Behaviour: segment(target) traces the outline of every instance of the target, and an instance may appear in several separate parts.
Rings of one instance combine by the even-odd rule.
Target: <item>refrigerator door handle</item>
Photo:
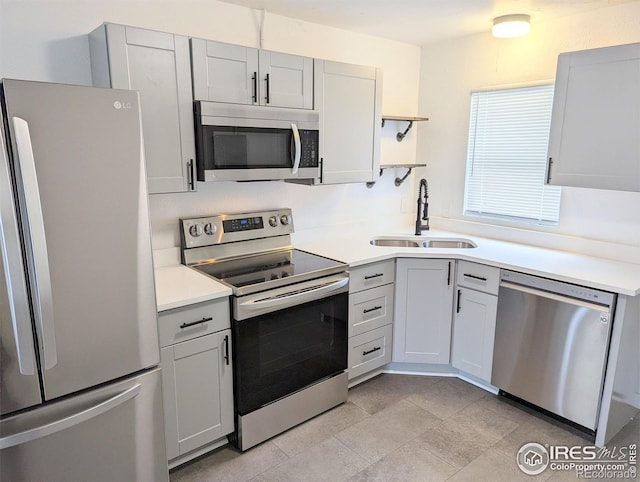
[[[104,401],[72,415],[63,418],[28,430],[0,438],[0,449],[4,449],[33,441],[69,428],[98,416],[111,410],[133,398],[139,394],[142,385],[139,383]]]
[[[35,375],[36,371],[35,350],[32,332],[26,281],[23,269],[23,260],[14,202],[12,194],[11,178],[8,165],[6,161],[1,168],[0,175],[0,245],[5,275],[9,307],[19,370],[22,375]],[[5,150],[4,141],[0,135],[0,149]]]
[[[24,119],[17,117],[12,117],[15,139],[21,174],[27,214],[29,221],[28,226],[31,243],[32,255],[35,275],[34,310],[35,317],[41,340],[42,355],[45,370],[53,368],[57,363],[57,356],[54,329],[52,295],[48,256],[42,209],[31,139],[28,124]]]

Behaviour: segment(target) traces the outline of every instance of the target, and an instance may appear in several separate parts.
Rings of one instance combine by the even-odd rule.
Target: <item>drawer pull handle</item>
[[[374,352],[381,350],[381,347],[377,346],[379,347],[375,347],[370,350],[367,351],[363,351],[362,356],[365,356]]]
[[[367,280],[379,277],[381,277],[385,274],[381,273],[375,273],[377,274],[369,275],[364,276],[364,279]]]
[[[207,318],[203,317],[201,320],[192,322],[186,323],[181,324],[180,327],[182,329],[211,321],[213,320],[212,316]]]
[[[481,281],[486,282],[487,280],[487,278],[486,277],[476,276],[478,275],[466,274],[466,273],[462,276],[466,277]]]
[[[363,310],[363,314],[365,314],[378,310],[382,309],[382,306],[374,306],[373,308],[365,309]]]

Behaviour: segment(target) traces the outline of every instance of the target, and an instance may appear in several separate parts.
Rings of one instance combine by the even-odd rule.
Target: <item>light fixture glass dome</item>
[[[508,38],[526,35],[530,29],[530,16],[525,14],[515,14],[511,15],[506,15],[494,18],[493,23],[492,33],[494,37],[503,38]]]

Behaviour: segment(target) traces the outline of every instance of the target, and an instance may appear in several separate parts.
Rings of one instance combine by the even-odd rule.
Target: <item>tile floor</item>
[[[551,482],[576,480],[576,472],[547,470],[535,477],[523,474],[515,463],[515,454],[524,443],[531,442],[553,445],[591,445],[591,441],[579,432],[568,429],[541,415],[522,408],[456,378],[450,378],[383,374],[351,389],[347,402],[244,453],[224,447],[173,470],[170,474],[171,482],[204,481],[333,481],[488,481],[547,480]],[[607,447],[621,446],[640,442],[640,417],[635,417]]]

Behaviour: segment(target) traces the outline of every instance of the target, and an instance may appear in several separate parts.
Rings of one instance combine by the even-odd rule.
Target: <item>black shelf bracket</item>
[[[411,173],[413,168],[422,167],[426,167],[426,164],[388,164],[380,166],[379,176],[381,177],[385,169],[396,168],[403,168],[408,170],[403,177],[396,177],[394,181],[395,186],[398,187],[402,184]],[[371,188],[375,185],[376,181],[368,182],[366,184],[367,188]]]
[[[408,125],[404,132],[398,132],[396,136],[396,138],[397,142],[401,142],[413,126],[413,122],[411,119],[409,122],[408,120]],[[411,171],[410,169],[409,172]]]
[[[429,119],[425,117],[412,117],[384,115],[382,117],[382,127],[385,127],[385,120],[390,120],[408,122],[408,125],[404,131],[405,132],[397,132],[396,137],[397,142],[401,142],[406,136],[413,126],[414,121],[428,121]]]

